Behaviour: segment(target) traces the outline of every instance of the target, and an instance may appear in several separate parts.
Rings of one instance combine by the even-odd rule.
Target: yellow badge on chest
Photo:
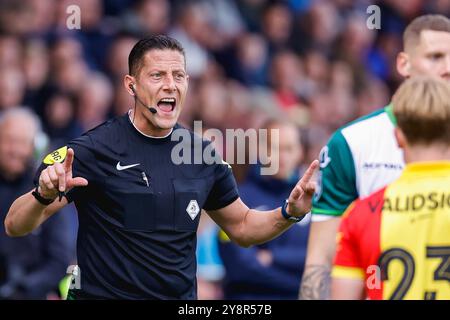
[[[63,162],[66,157],[67,153],[67,146],[62,147],[54,151],[49,154],[44,158],[43,163],[46,164],[51,165],[57,162],[59,163]]]

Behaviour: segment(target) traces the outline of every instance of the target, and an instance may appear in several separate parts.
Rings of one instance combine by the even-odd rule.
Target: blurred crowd
[[[395,69],[396,54],[401,50],[401,36],[406,25],[414,18],[424,13],[437,13],[450,16],[450,0],[287,0],[281,1],[254,0],[0,0],[0,115],[7,109],[26,107],[36,116],[39,132],[34,135],[34,150],[18,159],[35,166],[45,154],[113,116],[126,113],[135,103],[123,86],[123,76],[128,73],[128,55],[133,45],[143,36],[162,33],[170,35],[180,41],[186,50],[187,69],[190,79],[188,97],[179,122],[191,128],[194,120],[203,120],[203,128],[227,129],[232,128],[262,128],[271,119],[290,120],[300,131],[301,154],[294,166],[298,168],[315,158],[334,130],[351,120],[385,106],[401,80]],[[200,298],[222,298],[223,293],[218,285],[227,272],[217,255],[217,244],[202,235],[213,234],[206,218],[199,231],[199,284]],[[0,181],[11,184],[14,178],[8,177],[8,164],[15,151],[8,154],[1,148],[3,127],[0,123]],[[380,29],[369,30],[366,23],[370,15],[366,10],[373,3],[381,8]],[[72,4],[80,7],[80,29],[68,29],[68,21],[74,13],[67,9]],[[247,166],[235,166],[233,170],[239,183],[246,184],[253,170]],[[70,232],[75,242],[76,219],[70,218]],[[73,244],[62,248],[73,257],[67,264],[74,263]],[[4,251],[5,242],[0,235],[0,256]],[[27,175],[32,175],[34,168],[22,166]],[[2,222],[6,213],[0,202]],[[0,265],[0,296],[3,271]],[[259,261],[272,261],[260,254]],[[45,253],[41,261],[48,261]]]

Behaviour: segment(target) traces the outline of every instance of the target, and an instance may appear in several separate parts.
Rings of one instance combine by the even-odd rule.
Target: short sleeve
[[[203,207],[206,210],[217,210],[227,206],[236,200],[239,196],[236,182],[230,165],[224,161],[221,163],[213,165],[215,166],[214,173],[214,183],[206,201]]]
[[[356,187],[356,179],[354,161],[349,147],[345,138],[339,129],[331,138],[327,145],[323,147],[319,155],[320,165],[320,170],[318,180],[318,189],[313,199],[313,207],[312,212],[314,220],[314,215],[341,216],[346,209],[354,200],[358,198],[358,193]]]
[[[365,277],[364,269],[360,261],[357,243],[358,243],[358,235],[355,229],[355,225],[352,221],[355,214],[356,208],[358,202],[353,202],[348,208],[343,215],[336,240],[337,243],[336,248],[336,254],[333,266],[332,276],[336,278],[345,278],[364,279]]]
[[[66,145],[50,153],[45,157],[37,170],[33,182],[36,187],[38,184],[40,175],[43,170],[56,162],[64,163],[67,156],[67,150],[71,147],[74,151],[74,158],[72,168],[72,173],[73,177],[83,177],[89,181],[95,178],[94,177],[92,167],[96,164],[95,157],[93,153],[93,145],[89,135],[84,135],[79,138],[73,140]],[[66,193],[66,197],[70,203],[75,200],[82,189],[75,187]]]

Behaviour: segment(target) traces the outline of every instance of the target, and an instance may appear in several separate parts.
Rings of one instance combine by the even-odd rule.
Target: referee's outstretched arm
[[[5,219],[5,230],[8,236],[22,236],[31,232],[61,208],[68,204],[67,198],[63,197],[58,200],[58,194],[68,191],[74,187],[80,187],[85,186],[89,183],[86,179],[79,177],[72,177],[72,166],[74,155],[73,149],[68,149],[67,156],[63,164],[56,162],[42,171],[39,180],[38,188],[27,193],[15,200],[10,209]],[[49,205],[45,205],[39,202],[31,193],[37,192],[44,201],[54,201]]]
[[[276,237],[290,227],[294,222],[283,217],[280,207],[268,212],[261,212],[257,210],[249,209],[239,198],[231,204],[219,210],[208,212],[212,219],[224,230],[231,240],[244,247],[266,242]],[[310,211],[312,198],[315,191],[315,182],[311,181],[312,176],[319,165],[318,161],[314,160],[291,192],[288,199],[288,203],[286,210],[289,215],[295,217],[301,217],[305,215]]]

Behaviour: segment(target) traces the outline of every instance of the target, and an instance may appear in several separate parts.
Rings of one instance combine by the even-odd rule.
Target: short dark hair
[[[181,53],[185,60],[185,53],[184,49],[180,43],[175,39],[165,35],[156,35],[141,39],[135,44],[130,53],[128,58],[129,74],[132,75],[136,75],[139,71],[141,64],[143,56],[149,51],[154,50],[162,50],[166,49],[173,50],[177,51]]]
[[[428,15],[423,15],[416,18],[408,25],[404,32],[403,37],[403,41],[404,51],[408,47],[415,46],[419,41],[420,35],[422,31],[427,30],[435,31],[450,32],[450,19],[443,15],[437,14],[426,14]]]

